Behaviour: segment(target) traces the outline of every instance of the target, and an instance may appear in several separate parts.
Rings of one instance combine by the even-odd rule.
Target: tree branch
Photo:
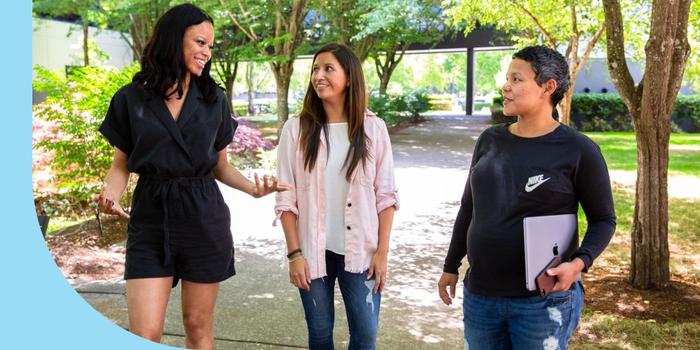
[[[597,42],[600,38],[605,29],[606,23],[604,20],[601,26],[591,40],[589,41],[585,50],[579,61],[580,64],[577,65],[577,67],[573,73],[575,77],[576,76],[585,62],[586,62]]]
[[[534,23],[541,33],[546,37],[550,44],[551,48],[556,48],[557,44],[557,40],[542,26],[537,17],[536,17],[519,2],[516,0],[511,0],[511,2],[522,10],[527,16],[531,18]]]
[[[251,41],[257,42],[258,40],[257,36],[255,34],[252,30],[249,30],[243,26],[233,14],[230,10],[226,9],[226,13],[231,19],[234,23],[245,35],[251,39]],[[226,5],[225,5],[223,0],[219,0],[220,4],[221,4],[222,8],[226,8]],[[242,5],[239,0],[239,6],[243,6]]]
[[[637,97],[638,95],[634,85],[634,81],[627,66],[624,48],[624,32],[621,8],[619,0],[603,0],[606,25],[607,45],[607,57],[609,72],[616,88],[622,99],[628,107],[632,115],[635,115],[634,109],[638,108]]]

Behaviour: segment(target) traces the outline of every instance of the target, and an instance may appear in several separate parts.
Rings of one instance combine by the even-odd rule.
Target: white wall
[[[65,65],[83,65],[83,50],[82,46],[83,38],[82,27],[76,24],[45,19],[33,18],[32,49],[32,65],[40,65],[53,70],[65,70]],[[104,64],[117,67],[132,64],[132,51],[128,45],[117,32],[109,30],[99,30],[90,26],[89,31],[89,39],[94,42],[98,48],[110,57]]]

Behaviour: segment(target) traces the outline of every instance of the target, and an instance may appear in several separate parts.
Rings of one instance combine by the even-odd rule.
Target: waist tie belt
[[[168,202],[176,203],[180,203],[181,199],[180,190],[183,185],[189,188],[192,184],[199,183],[204,183],[205,180],[214,179],[213,173],[199,177],[165,177],[147,174],[142,174],[139,178],[139,182],[143,181],[150,183],[156,183],[159,188],[156,196],[160,198],[163,211],[163,230],[164,234],[163,241],[163,249],[164,253],[163,262],[163,266],[168,266],[170,262],[171,253],[170,248],[169,213]]]

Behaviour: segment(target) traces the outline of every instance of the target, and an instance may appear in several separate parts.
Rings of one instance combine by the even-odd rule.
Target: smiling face
[[[347,89],[348,79],[344,69],[332,52],[323,52],[317,55],[312,67],[312,71],[311,82],[316,93],[321,100],[325,102],[338,102],[343,103]]]
[[[553,80],[548,81],[539,86],[536,81],[535,72],[530,64],[526,61],[516,58],[511,61],[506,77],[506,81],[502,88],[504,98],[503,105],[503,111],[505,115],[512,116],[520,116],[535,113],[544,107],[550,105],[550,98],[551,92],[547,93],[549,88],[553,91],[552,86]]]
[[[197,76],[200,76],[206,64],[211,58],[211,51],[214,40],[214,31],[213,26],[209,21],[205,21],[200,24],[189,26],[186,30],[183,36],[183,59],[188,72]]]

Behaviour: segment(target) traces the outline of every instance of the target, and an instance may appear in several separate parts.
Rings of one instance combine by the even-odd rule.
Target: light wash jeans
[[[563,350],[567,348],[568,341],[578,324],[583,305],[583,289],[579,281],[573,283],[568,291],[553,292],[544,298],[540,296],[524,297],[494,297],[470,293],[465,286],[464,291],[464,300],[463,304],[464,318],[465,349],[479,350],[498,349],[526,349]]]
[[[334,316],[334,286],[337,278],[347,314],[350,336],[349,349],[375,349],[381,297],[380,293],[372,293],[375,282],[374,278],[367,280],[367,271],[360,273],[350,273],[345,271],[344,256],[336,254],[330,251],[326,251],[327,276],[311,280],[311,291],[300,289],[301,298],[304,309],[308,331],[309,349],[334,349],[333,338]]]

